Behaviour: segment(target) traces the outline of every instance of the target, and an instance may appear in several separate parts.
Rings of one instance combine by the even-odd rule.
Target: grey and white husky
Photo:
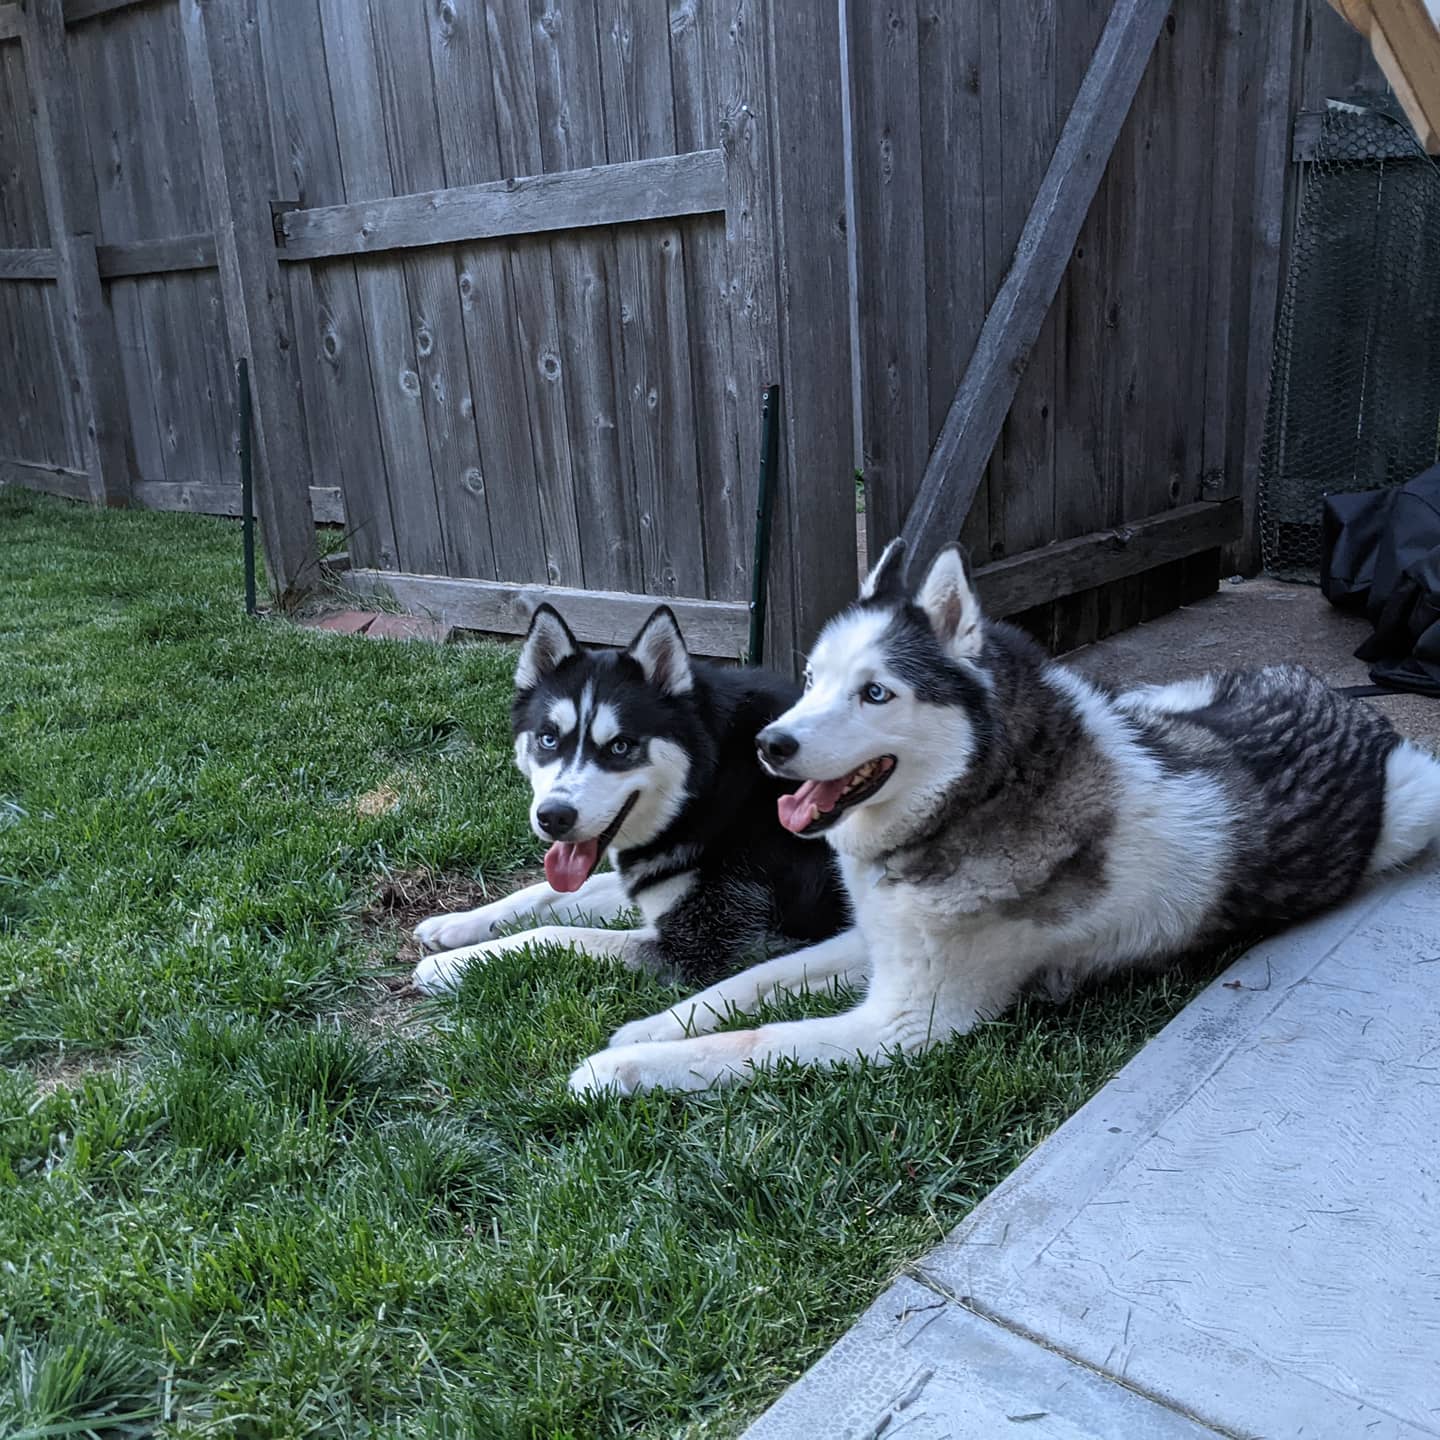
[[[760,756],[774,775],[804,782],[778,804],[784,825],[796,835],[826,838],[840,860],[858,926],[816,951],[800,952],[715,986],[667,1012],[629,1025],[570,1077],[575,1090],[697,1089],[746,1077],[755,1065],[783,1057],[822,1066],[920,1051],[1004,1010],[1027,984],[1067,985],[1308,916],[1347,897],[1368,877],[1414,859],[1440,832],[1440,765],[1365,704],[1339,698],[1313,675],[1294,667],[1225,673],[1111,695],[1049,659],[1021,631],[983,617],[957,548],[940,553],[916,595],[905,585],[901,547],[889,547],[853,607],[829,623],[811,653],[805,695],[759,735]],[[863,1001],[844,1015],[713,1033],[734,1011],[821,972],[865,985]]]
[[[799,685],[756,667],[724,668],[693,660],[670,609],[658,607],[626,650],[617,653],[583,648],[555,609],[543,604],[535,614],[517,666],[512,715],[516,762],[532,785],[531,824],[537,836],[550,842],[545,858],[546,881],[476,910],[427,918],[414,932],[428,954],[413,974],[417,986],[431,994],[453,988],[466,967],[502,951],[543,942],[568,944],[695,985],[732,973],[761,953],[824,940],[849,923],[845,892],[833,857],[781,827],[776,801],[797,784],[772,778],[757,762],[754,737],[799,697]],[[584,918],[613,922],[636,908],[645,922],[636,930],[577,925]],[[541,927],[502,937],[499,932],[523,920]],[[608,857],[615,870],[596,873]]]

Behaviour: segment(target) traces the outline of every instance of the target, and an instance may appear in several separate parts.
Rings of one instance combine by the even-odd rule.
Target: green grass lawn
[[[507,733],[511,652],[498,645],[433,648],[318,635],[242,616],[239,529],[197,517],[98,512],[0,491],[0,1063],[0,1436],[733,1436],[838,1336],[890,1277],[931,1245],[1183,1003],[1194,985],[1177,977],[1119,986],[1058,1011],[1034,1005],[916,1061],[835,1075],[776,1074],[744,1090],[701,1097],[573,1102],[564,1077],[622,1021],[662,1008],[673,991],[561,951],[525,952],[472,973],[456,1002],[413,1005],[380,983],[400,936],[365,914],[386,891],[453,875],[498,887],[536,855]]]

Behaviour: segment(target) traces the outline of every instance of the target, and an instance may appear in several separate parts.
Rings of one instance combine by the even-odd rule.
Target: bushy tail
[[[1384,806],[1381,832],[1369,867],[1371,873],[1378,873],[1412,861],[1440,839],[1440,760],[1410,740],[1401,740],[1386,762]]]

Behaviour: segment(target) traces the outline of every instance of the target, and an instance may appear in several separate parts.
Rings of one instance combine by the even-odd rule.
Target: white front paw
[[[610,1048],[588,1057],[570,1076],[569,1087],[573,1094],[588,1099],[607,1092],[628,1096],[647,1090],[702,1091],[716,1084],[730,1084],[744,1078],[748,1069],[738,1048],[727,1042],[715,1043],[717,1036],[686,1043],[640,1043]]]
[[[490,905],[472,911],[437,915],[423,920],[415,928],[412,934],[423,950],[430,951],[448,951],[494,939],[498,926],[505,918],[500,906]]]
[[[672,1012],[663,1012],[630,1022],[618,1028],[608,1042],[609,1049],[650,1042],[672,1042],[687,1038],[688,1032]]]
[[[634,1093],[638,1087],[639,1074],[626,1064],[626,1056],[616,1049],[610,1049],[591,1056],[573,1071],[567,1084],[571,1093],[582,1099],[592,1100],[607,1092],[629,1095]]]
[[[472,964],[483,964],[487,957],[487,947],[480,945],[424,956],[417,965],[412,975],[412,983],[425,994],[436,995],[450,993],[458,988],[465,971]]]

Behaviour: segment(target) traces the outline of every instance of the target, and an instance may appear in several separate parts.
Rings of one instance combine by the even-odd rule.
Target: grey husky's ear
[[[549,604],[542,604],[535,612],[518,662],[515,677],[516,690],[524,692],[531,689],[558,667],[561,662],[579,652],[579,646],[562,617]]]
[[[959,545],[951,544],[941,551],[933,562],[919,593],[918,604],[929,620],[937,639],[947,654],[956,659],[978,657],[982,643],[980,603],[969,582],[963,553]]]
[[[687,693],[692,689],[694,680],[690,657],[676,619],[668,607],[660,606],[652,614],[625,652],[640,664],[647,680],[664,694],[675,695]]]
[[[861,600],[909,598],[905,580],[907,549],[905,541],[897,537],[888,544],[877,563],[871,570],[861,587],[860,596]]]

